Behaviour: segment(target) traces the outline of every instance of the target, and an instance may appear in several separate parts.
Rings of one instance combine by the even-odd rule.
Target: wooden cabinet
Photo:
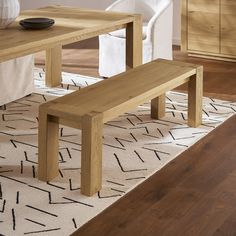
[[[182,0],[182,12],[181,35],[181,49],[188,52],[188,55],[205,57],[218,59],[231,60],[236,61],[236,0]]]
[[[188,34],[188,50],[194,50],[206,52],[219,53],[219,14],[219,0],[188,0],[188,24],[187,28]]]
[[[231,55],[232,55],[236,56],[236,0],[221,0],[221,47],[220,49],[222,54]]]

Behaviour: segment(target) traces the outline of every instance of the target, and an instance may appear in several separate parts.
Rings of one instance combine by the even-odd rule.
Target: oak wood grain
[[[202,67],[197,65],[180,62],[158,59],[153,61],[139,66],[125,72],[112,77],[71,93],[55,99],[40,106],[40,118],[43,117],[39,127],[44,131],[39,132],[40,147],[39,159],[40,173],[39,178],[43,180],[48,180],[49,176],[55,176],[55,172],[49,173],[48,163],[55,164],[56,154],[58,150],[52,146],[51,156],[48,155],[48,148],[51,141],[58,142],[58,137],[55,133],[58,126],[58,121],[65,121],[66,124],[73,127],[74,123],[78,127],[77,123],[81,124],[82,132],[82,161],[81,170],[82,174],[81,187],[81,193],[90,197],[101,189],[102,177],[101,163],[102,157],[102,127],[103,123],[107,122],[140,105],[147,101],[152,100],[151,109],[151,116],[159,118],[164,115],[165,98],[164,94],[168,91],[184,83],[189,82],[190,103],[189,104],[189,125],[196,127],[201,124],[202,120]],[[55,129],[50,127],[53,119],[48,120],[47,117],[55,117]],[[52,170],[56,169],[58,162],[55,166],[51,166]],[[43,167],[48,168],[43,171]],[[42,143],[47,141],[49,144]],[[156,113],[154,116],[154,109]]]
[[[88,196],[91,196],[102,188],[102,146],[103,124],[102,113],[93,112],[82,117],[82,150],[81,156],[82,154],[81,165],[81,193]]]
[[[39,118],[38,141],[38,145],[39,149],[38,154],[39,152],[38,159],[38,178],[41,180],[45,181],[49,181],[56,177],[58,174],[59,167],[58,160],[58,155],[59,145],[58,141],[59,133],[58,135],[59,129],[59,125],[58,118],[54,118],[52,121],[51,118],[47,113],[45,109],[47,105],[44,105],[39,108]],[[45,158],[46,155],[49,158]]]
[[[210,0],[212,1],[204,0],[188,0],[188,49],[191,50],[200,51],[205,52],[203,51],[214,53],[219,53],[220,43],[220,37],[219,33],[220,31],[219,20],[220,15],[219,0]]]
[[[236,1],[232,0],[221,0],[221,53],[223,54],[236,56]]]
[[[46,50],[46,76],[45,80],[46,82],[46,86],[50,87],[54,87],[60,85],[61,81],[61,75],[62,69],[61,71],[62,63],[62,46],[57,46],[53,48],[51,48]]]
[[[235,37],[236,33],[236,28],[235,24],[236,18],[236,4],[234,0],[182,0],[181,27],[181,45],[182,51],[188,51],[189,55],[194,56],[202,57],[212,59],[224,60],[229,61],[236,61],[236,41]]]
[[[139,105],[150,99],[150,100],[163,94],[163,93],[189,81],[189,77],[196,74],[197,65],[187,64],[179,62],[170,62],[159,59],[154,61],[120,74],[108,79],[92,85],[83,89],[54,100],[53,105],[48,108],[48,114],[59,117],[62,119],[72,120],[80,122],[82,116],[91,112],[95,111],[99,113],[103,113],[103,121],[104,123],[113,119],[130,109],[134,108]],[[75,109],[75,107],[79,107],[79,109]]]
[[[133,68],[142,64],[142,51],[143,53],[142,46],[142,19],[141,15],[137,15],[139,14],[135,15],[135,19],[134,23],[131,23],[127,24],[126,33],[126,69],[128,69]]]
[[[188,125],[192,127],[198,127],[202,122],[202,107],[203,87],[203,68],[204,67],[200,66],[196,69],[196,75],[190,77],[190,80],[188,84]]]
[[[151,118],[155,119],[159,119],[165,116],[166,102],[165,103],[166,98],[165,93],[151,100]]]
[[[119,29],[125,28],[127,24],[134,21],[134,15],[129,14],[92,10],[67,7],[57,6],[52,6],[34,10],[23,11],[17,19],[10,27],[3,31],[1,31],[0,38],[0,62],[17,57],[52,48],[56,46],[60,46],[90,38]],[[43,17],[52,18],[56,21],[54,26],[44,30],[23,30],[18,24],[19,20],[31,17]]]

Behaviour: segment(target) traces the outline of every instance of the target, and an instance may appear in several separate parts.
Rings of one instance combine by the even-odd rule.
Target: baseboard
[[[179,38],[173,38],[172,41],[173,45],[175,45],[180,46],[181,44],[181,39]]]
[[[73,49],[77,49],[75,48],[79,49],[83,48],[84,49],[98,49],[99,45],[98,47],[98,37],[94,37],[96,38],[89,39],[79,42],[78,42],[64,46],[62,47],[64,48],[71,49],[69,48]],[[181,44],[181,42],[180,38],[173,38],[172,40],[172,44],[178,46],[182,45]]]

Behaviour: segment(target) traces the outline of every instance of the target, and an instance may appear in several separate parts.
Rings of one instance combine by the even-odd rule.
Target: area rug
[[[80,165],[81,143],[80,130],[60,126],[60,142],[59,159],[60,165],[59,176],[51,182],[45,183],[37,180],[37,129],[38,121],[37,117],[38,105],[54,98],[99,81],[99,79],[67,73],[63,73],[63,87],[51,89],[44,86],[44,71],[40,69],[35,69],[35,76],[36,92],[30,96],[8,104],[6,111],[0,111],[0,235],[45,235],[50,236],[69,235],[81,226],[164,166],[177,156],[210,132],[236,112],[236,103],[208,98],[204,97],[203,118],[203,124],[198,128],[188,128],[187,123],[187,95],[176,92],[167,92],[166,103],[167,109],[166,116],[159,120],[151,120],[150,115],[150,104],[146,103],[131,111],[104,125],[103,154],[103,186],[101,191],[92,197],[87,197],[80,194]]]

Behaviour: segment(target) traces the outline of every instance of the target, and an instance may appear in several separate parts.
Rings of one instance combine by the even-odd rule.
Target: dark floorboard
[[[236,187],[236,115],[201,140],[147,180],[91,221],[79,229],[73,236],[93,236],[107,235],[111,236],[122,235],[126,236],[133,235],[147,236],[158,235],[175,235],[236,235]]]

